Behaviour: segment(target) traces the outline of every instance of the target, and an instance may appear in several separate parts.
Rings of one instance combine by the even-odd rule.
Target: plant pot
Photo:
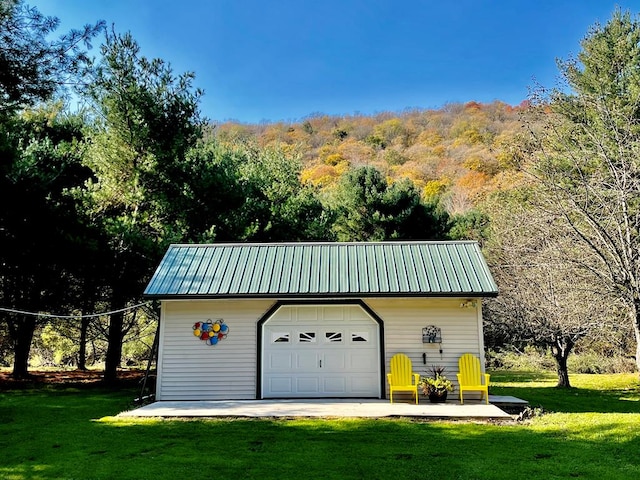
[[[432,392],[428,394],[428,397],[431,403],[442,403],[446,402],[448,393],[445,389],[445,391],[438,391]]]

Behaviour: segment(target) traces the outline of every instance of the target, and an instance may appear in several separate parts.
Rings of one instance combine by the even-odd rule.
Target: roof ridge
[[[331,246],[354,245],[358,246],[381,245],[413,245],[436,244],[453,244],[457,245],[470,244],[479,244],[474,240],[393,240],[391,241],[374,241],[370,242],[362,241],[341,242],[323,241],[305,241],[297,242],[293,241],[273,242],[242,242],[198,243],[180,243],[170,244],[170,247],[216,247],[220,246],[233,247],[260,246],[312,246],[316,245],[325,246]]]

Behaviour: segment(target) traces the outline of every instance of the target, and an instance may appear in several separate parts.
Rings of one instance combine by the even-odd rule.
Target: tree
[[[333,236],[330,230],[332,218],[324,208],[317,195],[316,189],[308,184],[302,184],[300,180],[301,166],[299,154],[284,145],[271,145],[261,149],[245,144],[241,149],[241,154],[244,158],[238,169],[240,183],[244,186],[244,202],[237,212],[245,230],[241,237],[242,240],[271,241],[331,240]]]
[[[396,239],[446,239],[449,218],[436,200],[424,204],[410,180],[401,180],[389,186],[379,171],[373,167],[360,167],[349,171],[343,176],[331,201],[331,206],[335,211],[336,218],[333,229],[339,241],[378,241]]]
[[[500,290],[499,297],[488,302],[485,318],[485,333],[497,347],[506,346],[520,350],[527,346],[533,346],[543,351],[550,350],[556,363],[559,387],[570,387],[567,359],[578,342],[603,327],[608,318],[608,306],[612,300],[600,288],[600,283],[595,275],[581,267],[590,257],[589,252],[584,252],[584,247],[568,241],[567,227],[561,218],[548,213],[535,204],[536,192],[530,190],[525,193],[517,191],[501,196],[498,209],[493,212],[491,225],[492,235],[486,246],[486,251]],[[566,259],[566,252],[572,252],[574,257],[583,256],[582,265]]]
[[[596,275],[626,307],[636,338],[636,363],[640,372],[640,174],[640,52],[640,22],[617,9],[608,23],[603,26],[596,24],[582,42],[582,50],[575,59],[559,62],[559,69],[566,86],[549,91],[540,88],[532,101],[537,115],[529,124],[535,149],[532,162],[525,166],[543,189],[542,194],[549,199],[547,207],[563,219],[570,228],[571,240],[586,247],[598,261],[597,265],[583,263],[581,267]]]
[[[82,119],[62,113],[58,105],[24,113],[0,124],[1,137],[4,141],[0,148],[0,203],[5,206],[0,210],[0,264],[2,268],[0,279],[0,296],[2,303],[18,310],[37,312],[56,311],[74,306],[73,292],[82,263],[86,260],[85,235],[82,223],[76,212],[75,200],[68,194],[69,190],[82,185],[91,173],[81,164],[82,146]],[[36,316],[12,313],[5,316],[14,349],[13,377],[21,378],[28,376],[28,359],[34,332],[38,324]]]
[[[85,207],[90,222],[102,231],[111,257],[102,267],[107,279],[111,310],[120,312],[110,316],[109,343],[105,364],[105,381],[115,381],[121,359],[123,337],[134,322],[126,323],[123,309],[139,298],[146,282],[169,242],[183,239],[186,229],[182,221],[181,207],[185,202],[186,185],[190,182],[185,164],[188,152],[201,137],[204,120],[200,116],[198,104],[202,91],[192,88],[193,74],[174,75],[169,65],[160,59],[149,60],[140,55],[140,48],[130,34],[119,35],[111,32],[101,48],[102,58],[87,92],[95,106],[95,117],[90,145],[85,158],[95,177],[86,184]]]
[[[21,310],[42,311],[62,305],[67,297],[71,263],[82,255],[70,255],[67,247],[74,244],[77,227],[73,202],[64,192],[86,179],[86,171],[79,165],[77,145],[81,137],[77,118],[65,117],[58,106],[17,115],[20,111],[49,100],[67,86],[76,83],[89,62],[85,49],[90,47],[89,42],[103,26],[103,22],[68,32],[54,41],[49,38],[59,25],[58,18],[44,16],[19,0],[7,0],[0,3],[0,196],[4,207],[0,215],[0,263],[3,272],[0,279],[1,297],[5,304]],[[28,375],[28,359],[34,330],[37,324],[35,317],[21,314],[10,314],[5,317],[14,348],[14,377],[23,377]]]
[[[462,214],[458,214],[451,217],[451,227],[449,235],[453,240],[477,240],[482,247],[487,240],[490,221],[489,217],[486,213],[476,210],[472,210]]]
[[[245,183],[241,181],[240,167],[247,161],[243,149],[233,148],[212,138],[196,144],[188,153],[186,160],[182,165],[184,177],[190,180],[183,185],[183,196],[173,201],[173,207],[179,209],[185,230],[184,241],[197,242],[230,241],[242,238],[246,230],[243,217],[238,213],[247,200]]]
[[[89,62],[85,49],[90,48],[90,41],[104,26],[104,22],[99,22],[92,26],[88,24],[80,30],[72,30],[52,41],[49,36],[59,27],[59,18],[43,16],[36,8],[30,7],[21,0],[3,0],[0,4],[0,80],[0,115],[6,115],[39,102],[48,100],[67,86],[78,82]]]

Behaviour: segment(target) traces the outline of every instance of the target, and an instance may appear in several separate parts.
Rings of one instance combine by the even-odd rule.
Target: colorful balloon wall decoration
[[[216,345],[221,340],[227,337],[229,330],[228,326],[224,322],[222,319],[213,320],[209,319],[203,322],[196,322],[193,326],[193,332],[195,336],[206,342],[207,345]]]

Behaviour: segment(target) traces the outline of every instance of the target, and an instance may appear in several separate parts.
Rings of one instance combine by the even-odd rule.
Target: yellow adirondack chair
[[[411,391],[415,396],[415,403],[418,404],[418,394],[419,374],[412,371],[412,362],[405,354],[399,353],[392,357],[390,365],[390,373],[386,374],[390,389],[390,400],[393,404],[393,393],[399,391]]]
[[[481,399],[484,396],[488,405],[488,390],[490,374],[482,374],[479,358],[470,353],[464,353],[459,360],[459,372],[457,375],[459,385],[460,399],[461,404],[463,404],[463,391],[481,391]]]

